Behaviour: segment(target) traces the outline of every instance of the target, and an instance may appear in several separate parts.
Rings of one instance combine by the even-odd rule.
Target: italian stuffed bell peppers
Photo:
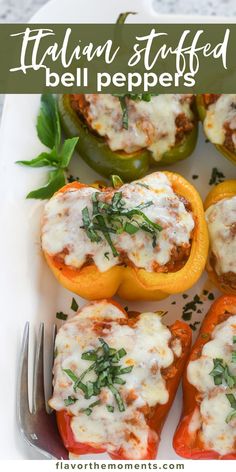
[[[136,300],[156,300],[164,298],[170,294],[183,292],[192,286],[198,279],[204,269],[208,252],[208,235],[201,198],[194,187],[181,176],[171,172],[156,172],[130,184],[125,184],[118,189],[108,188],[99,191],[87,185],[76,182],[66,185],[49,200],[45,207],[42,224],[42,247],[47,263],[58,280],[63,286],[85,298],[91,300],[111,297],[116,293],[125,299]]]
[[[196,97],[197,108],[199,116],[203,124],[204,131],[209,141],[215,145],[219,152],[232,162],[236,164],[236,95],[232,94],[201,94]]]
[[[114,459],[155,459],[163,425],[174,398],[191,344],[191,330],[184,322],[176,321],[170,328],[162,324],[161,313],[127,313],[121,306],[110,300],[103,300],[83,307],[76,315],[61,327],[56,339],[56,356],[54,366],[54,389],[53,396],[49,403],[56,411],[58,427],[65,446],[69,452],[77,455],[106,452]]]
[[[203,322],[199,335],[192,349],[183,380],[183,410],[182,417],[174,437],[173,444],[176,452],[181,456],[192,459],[236,459],[236,371],[235,367],[236,353],[236,296],[221,296],[212,306]]]
[[[62,123],[67,137],[79,136],[77,148],[82,158],[95,170],[102,175],[108,177],[116,172],[124,181],[131,181],[144,175],[151,165],[159,164],[164,165],[174,163],[187,157],[193,152],[197,138],[198,125],[194,108],[194,95],[162,95],[154,96],[147,94],[116,96],[104,94],[64,95],[59,97],[59,109]]]
[[[210,251],[207,266],[207,270],[210,278],[221,291],[228,294],[236,294],[236,207],[236,180],[229,180],[215,186],[210,192],[205,201],[206,219],[208,225],[210,240]]]

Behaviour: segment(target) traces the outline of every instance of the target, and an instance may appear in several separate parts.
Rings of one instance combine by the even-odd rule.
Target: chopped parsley
[[[152,244],[154,248],[157,243],[157,233],[161,231],[162,227],[148,218],[142,210],[154,204],[152,201],[148,201],[137,206],[137,207],[130,209],[126,208],[123,198],[122,192],[118,191],[113,194],[111,203],[106,202],[99,200],[100,192],[93,193],[92,198],[92,213],[91,215],[87,207],[83,208],[82,213],[82,218],[83,224],[81,228],[85,229],[87,235],[92,242],[99,243],[102,239],[102,235],[106,240],[110,247],[114,257],[118,257],[119,254],[113,243],[111,235],[125,232],[131,235],[141,230],[148,233],[152,236]]]
[[[210,301],[214,300],[215,297],[213,293],[209,293],[208,298],[208,300],[212,300]]]
[[[68,316],[69,315],[65,314],[61,311],[62,312],[57,312],[56,314],[56,318],[60,320],[65,320],[63,321],[67,320]]]
[[[77,312],[77,311],[79,307],[79,306],[74,297],[72,299],[71,305],[71,309],[76,312]]]
[[[225,177],[225,175],[215,167],[212,170],[211,176],[209,181],[209,185],[215,185],[224,181]]]
[[[192,174],[192,179],[195,180],[199,178],[199,175],[194,174],[193,176]]]
[[[125,404],[116,385],[124,385],[126,382],[122,376],[131,372],[133,368],[133,366],[124,367],[120,365],[120,361],[126,354],[124,347],[118,350],[110,347],[104,340],[103,338],[99,338],[100,346],[96,350],[94,349],[87,351],[82,354],[81,358],[93,363],[84,371],[83,371],[79,377],[72,371],[69,369],[62,369],[74,383],[73,388],[75,392],[79,389],[82,391],[86,399],[99,395],[103,387],[107,387],[112,393],[118,407],[119,411],[123,412],[125,409]],[[89,415],[92,413],[92,408],[101,402],[98,400],[90,405],[82,411]],[[97,375],[95,381],[86,381],[86,375],[92,371]]]

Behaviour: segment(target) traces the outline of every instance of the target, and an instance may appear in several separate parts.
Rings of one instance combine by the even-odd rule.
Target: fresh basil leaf
[[[54,147],[58,150],[61,140],[61,131],[60,120],[58,110],[57,100],[55,98],[52,94],[42,94],[41,99],[40,112],[37,119],[37,125],[36,125],[38,137],[42,143],[51,149]]]
[[[45,166],[49,166],[53,167],[54,166],[58,166],[59,163],[57,155],[54,148],[51,152],[47,153],[47,152],[40,153],[37,157],[31,160],[26,160],[16,161],[17,164],[19,164],[34,168],[44,167]]]
[[[71,138],[64,141],[62,148],[60,152],[61,157],[60,162],[60,167],[64,169],[66,169],[68,166],[72,157],[74,151],[79,139],[78,137],[73,137],[75,138]]]
[[[66,181],[64,173],[65,172],[61,169],[57,169],[55,170],[50,172],[48,181],[46,185],[36,190],[32,191],[28,194],[26,198],[43,199],[47,199],[52,197],[55,192],[65,185]]]

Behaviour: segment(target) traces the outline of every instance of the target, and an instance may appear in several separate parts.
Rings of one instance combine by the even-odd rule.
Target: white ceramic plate
[[[42,257],[39,238],[39,224],[43,203],[24,199],[28,191],[44,183],[45,170],[24,168],[15,165],[15,160],[30,159],[44,149],[36,135],[35,126],[40,100],[39,95],[11,95],[6,98],[2,120],[0,140],[0,162],[1,182],[0,189],[1,211],[1,267],[0,276],[2,321],[0,350],[1,376],[0,402],[1,406],[1,424],[0,429],[1,459],[34,459],[43,458],[30,449],[21,438],[17,429],[15,414],[15,395],[20,343],[25,321],[30,320],[32,325],[31,338],[41,321],[45,322],[47,339],[57,311],[61,310],[68,312],[73,294],[61,288],[51,274]],[[53,0],[44,6],[33,18],[32,22],[70,23],[78,22],[114,22],[121,11],[137,11],[138,15],[129,18],[129,21],[147,23],[172,22],[211,22],[212,18],[169,16],[158,15],[151,6],[151,0],[87,0]],[[197,147],[192,157],[180,163],[172,166],[171,170],[179,172],[192,182],[192,174],[200,175],[198,179],[193,181],[204,199],[209,189],[208,182],[214,166],[223,172],[227,178],[236,177],[235,167],[225,160],[214,148],[211,144],[206,144],[201,131]],[[161,459],[177,459],[172,447],[172,437],[181,412],[181,392],[179,391],[164,428],[158,456]],[[181,317],[182,307],[187,302],[180,294],[158,303],[129,303],[129,308],[141,310],[160,309],[168,310],[167,323]],[[81,160],[75,157],[72,168],[74,174],[78,173],[82,181],[92,182],[97,175]],[[195,293],[200,295],[207,282],[204,275],[198,284],[188,292],[189,301]],[[203,314],[193,315],[194,322],[206,313],[210,302],[204,300]],[[229,19],[215,17],[214,22],[229,22]],[[76,297],[81,306],[85,301]]]

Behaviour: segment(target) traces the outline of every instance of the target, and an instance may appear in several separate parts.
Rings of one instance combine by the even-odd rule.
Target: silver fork
[[[32,411],[30,411],[28,393],[28,363],[29,341],[29,324],[27,321],[24,331],[20,357],[20,362],[18,378],[17,393],[17,421],[19,426],[20,432],[27,444],[34,448],[48,459],[68,459],[68,452],[65,448],[60,437],[57,427],[55,413],[51,411],[46,407],[44,383],[44,323],[40,324],[39,334],[37,340],[33,378],[33,386]],[[55,343],[56,328],[54,325],[53,332],[53,348]]]

